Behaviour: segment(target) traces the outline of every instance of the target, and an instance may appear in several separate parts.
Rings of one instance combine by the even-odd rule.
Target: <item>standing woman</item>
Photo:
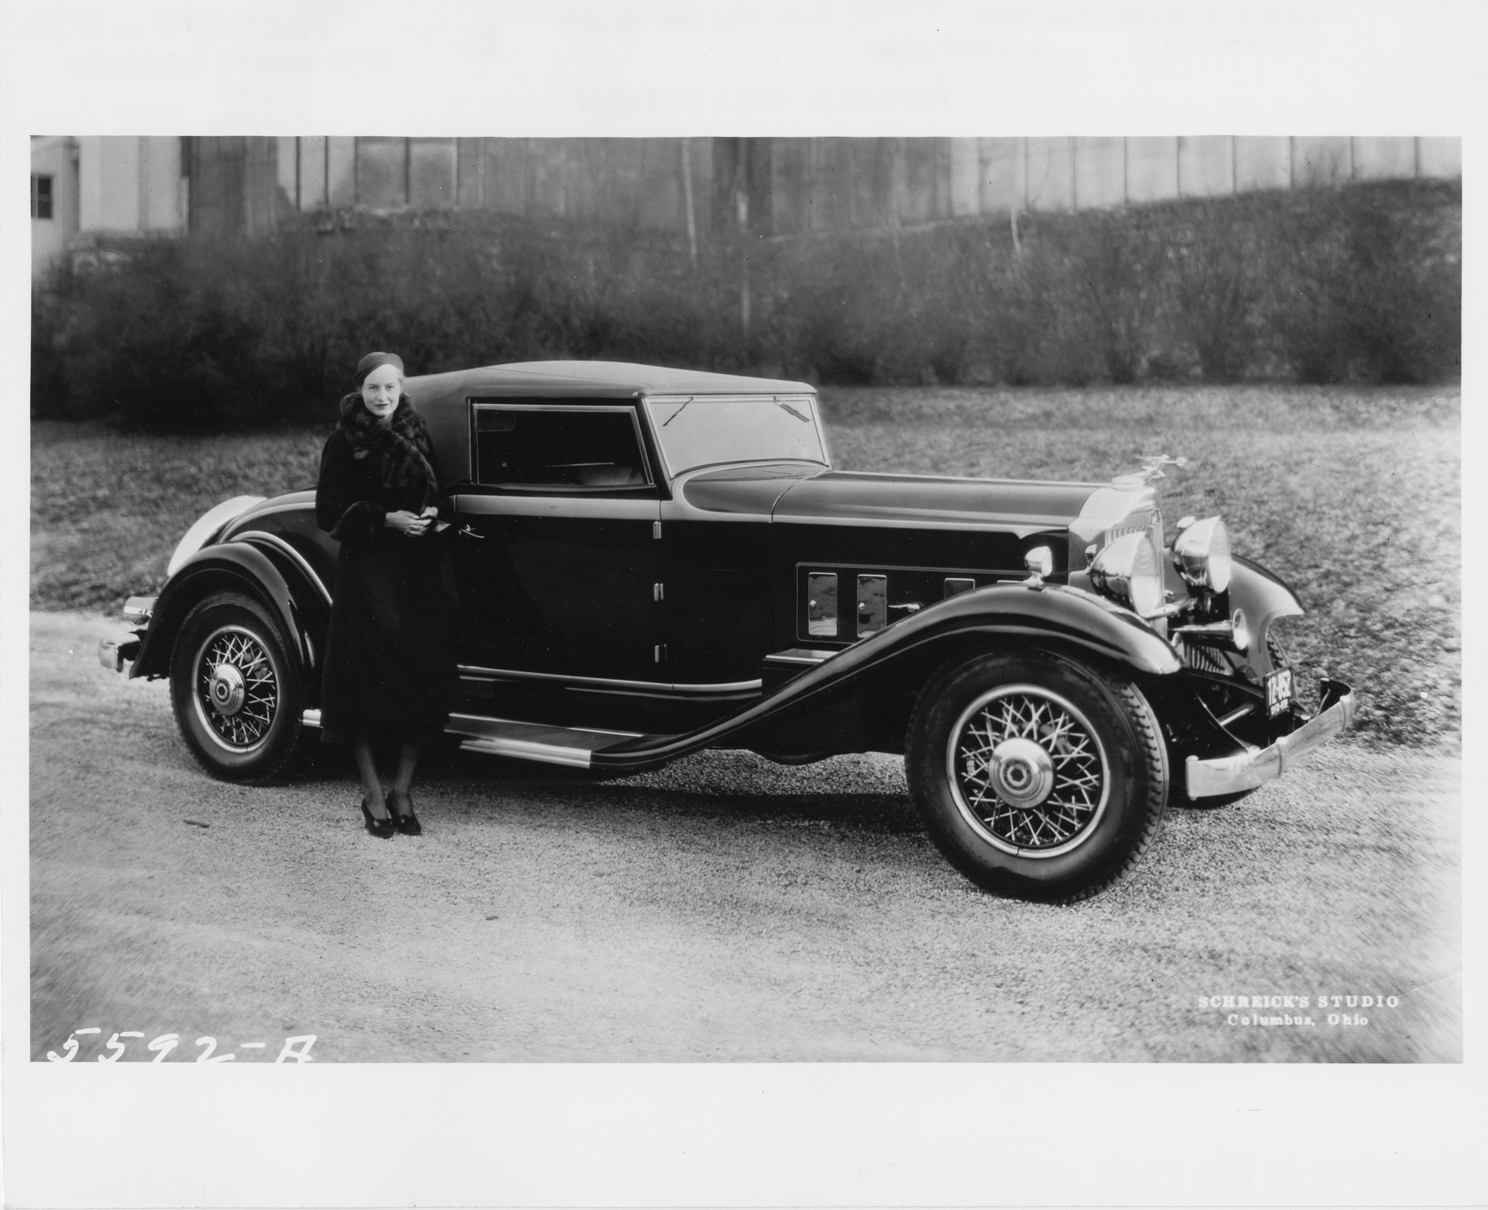
[[[442,735],[458,684],[454,649],[453,582],[443,544],[436,538],[438,485],[427,428],[403,391],[403,363],[394,353],[374,352],[360,359],[355,376],[356,390],[341,399],[339,425],[324,445],[316,497],[318,525],[339,543],[321,695],[322,742],[349,743],[364,793],[361,808],[367,831],[378,838],[422,833],[408,793],[421,750]],[[376,768],[373,745],[397,748],[396,773],[386,794]]]

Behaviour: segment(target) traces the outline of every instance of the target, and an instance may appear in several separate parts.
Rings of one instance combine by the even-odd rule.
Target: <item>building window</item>
[[[53,218],[53,179],[51,175],[31,174],[31,218],[36,219],[45,219],[49,220]]]

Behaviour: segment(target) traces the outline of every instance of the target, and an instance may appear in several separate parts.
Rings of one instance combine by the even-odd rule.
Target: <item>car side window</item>
[[[541,404],[477,404],[474,413],[475,479],[478,484],[528,490],[598,491],[645,487],[652,483],[642,451],[635,411],[630,407],[581,407]]]

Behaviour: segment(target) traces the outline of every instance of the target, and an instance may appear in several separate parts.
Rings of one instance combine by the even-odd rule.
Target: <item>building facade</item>
[[[1277,189],[1327,186],[1364,180],[1461,177],[1461,146],[1458,138],[1230,136],[987,138],[576,138],[554,139],[357,137],[92,137],[32,139],[33,273],[81,241],[186,232],[223,237],[259,236],[288,223],[342,211],[402,212],[484,211],[533,219],[556,218],[701,242],[743,230],[767,238],[918,225],[1030,211],[1070,211]]]

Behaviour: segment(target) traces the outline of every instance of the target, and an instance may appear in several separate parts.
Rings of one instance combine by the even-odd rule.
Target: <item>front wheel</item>
[[[911,793],[929,835],[946,858],[976,884],[988,890],[1027,899],[1072,903],[1105,889],[1138,860],[1158,830],[1169,788],[1166,752],[1153,711],[1139,689],[1127,679],[1050,652],[989,654],[943,668],[922,691],[910,720],[906,749],[906,771]]]
[[[277,622],[259,602],[243,594],[222,591],[204,598],[187,616],[175,641],[171,665],[172,704],[179,728],[194,757],[213,777],[236,782],[265,782],[285,773],[306,747],[301,721],[304,699],[299,661],[291,655]]]

